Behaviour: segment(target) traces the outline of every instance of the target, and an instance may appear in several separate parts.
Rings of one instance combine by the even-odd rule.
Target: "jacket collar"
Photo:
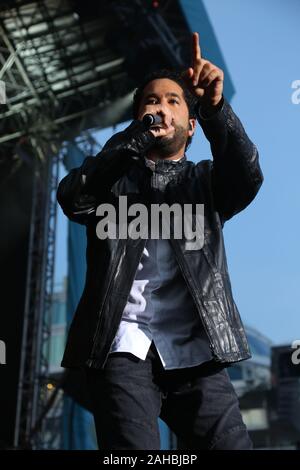
[[[144,158],[144,167],[147,168],[151,175],[151,179],[150,183],[151,187],[160,191],[164,191],[167,184],[171,181],[177,181],[180,173],[184,166],[187,160],[186,156],[184,154],[180,159],[176,160],[162,160],[162,159],[155,161],[155,162],[145,157]]]
[[[176,160],[168,160],[160,159],[155,161],[151,160],[146,157],[144,157],[144,161],[146,166],[152,170],[154,172],[162,174],[172,173],[176,173],[181,170],[184,164],[184,163],[187,159],[186,155],[183,155],[182,157]]]

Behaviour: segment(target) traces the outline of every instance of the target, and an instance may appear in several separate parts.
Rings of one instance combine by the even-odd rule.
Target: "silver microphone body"
[[[164,121],[163,120],[161,116],[156,114],[157,115],[151,114],[145,114],[143,118],[142,117],[142,121],[145,126],[145,127],[150,128],[150,127],[155,125],[160,124]]]

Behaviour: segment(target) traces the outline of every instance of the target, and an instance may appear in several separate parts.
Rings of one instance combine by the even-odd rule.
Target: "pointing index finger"
[[[197,32],[194,32],[192,36],[192,54],[193,68],[195,68],[196,64],[200,62],[201,62],[201,50],[199,40],[199,36]]]

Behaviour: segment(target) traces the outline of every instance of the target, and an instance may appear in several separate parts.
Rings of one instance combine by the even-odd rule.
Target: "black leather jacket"
[[[151,174],[151,169],[147,168],[142,157],[153,143],[155,138],[149,131],[142,131],[140,121],[133,121],[126,130],[116,134],[110,139],[96,157],[87,157],[79,168],[74,169],[60,182],[57,193],[57,199],[68,219],[86,225],[87,243],[86,259],[87,267],[85,286],[71,325],[62,364],[65,368],[86,366],[100,368],[104,367],[112,342],[117,331],[146,240],[142,238],[111,239],[100,240],[96,234],[96,226],[100,219],[96,214],[96,207],[104,201],[118,207],[118,196],[127,195],[128,205],[138,202],[146,204]],[[175,255],[195,303],[208,337],[213,356],[219,363],[229,363],[247,359],[251,356],[241,319],[233,298],[227,266],[222,229],[225,222],[246,207],[255,197],[263,181],[263,176],[259,165],[257,149],[247,136],[243,126],[225,99],[221,108],[211,119],[203,119],[198,113],[198,120],[211,146],[213,160],[203,160],[196,164],[185,159],[176,180],[168,183],[164,192],[165,201],[170,205],[174,203],[204,203],[204,244],[201,249],[185,251],[185,239],[170,239]]]

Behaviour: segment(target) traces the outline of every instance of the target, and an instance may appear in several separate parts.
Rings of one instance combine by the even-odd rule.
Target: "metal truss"
[[[33,433],[40,415],[48,400],[47,384],[49,380],[49,364],[48,366],[51,326],[51,303],[53,291],[56,221],[56,192],[58,180],[59,161],[60,157],[59,150],[53,143],[47,146],[36,139],[32,138],[31,144],[36,153],[34,160],[34,179],[28,262],[27,281],[20,368],[14,445],[35,448],[43,448],[43,434],[41,429]]]
[[[82,117],[89,115],[96,115],[103,106],[108,104],[119,96],[123,96],[128,81],[122,66],[124,59],[113,52],[104,45],[104,25],[99,17],[84,24],[72,8],[72,2],[63,0],[46,0],[27,2],[15,2],[15,6],[0,11],[0,50],[3,54],[4,50],[15,55],[15,60],[6,77],[7,89],[7,105],[0,116],[0,143],[6,142],[34,132],[37,120],[48,118],[47,126],[56,127],[61,135],[69,132],[70,126],[74,127],[74,135],[78,134]],[[110,20],[105,16],[106,26]],[[101,128],[101,122],[97,123]]]
[[[186,25],[176,1],[172,2],[162,1],[160,10],[151,7],[151,2],[144,0],[133,0],[129,2],[122,0],[103,0],[94,4],[95,16],[83,16],[78,6],[81,2],[74,0],[34,0],[30,2],[22,1],[9,2],[0,9],[0,63],[4,61],[4,50],[15,55],[15,59],[7,74],[7,106],[0,115],[0,142],[4,143],[32,132],[36,126],[36,121],[48,117],[49,125],[58,129],[61,135],[68,132],[72,126],[73,135],[77,135],[83,117],[85,121],[85,127],[101,127],[115,124],[114,119],[109,122],[102,122],[101,109],[106,109],[119,98],[121,98],[134,88],[134,74],[138,78],[139,63],[147,53],[151,54],[154,45],[165,66],[182,66],[186,44],[189,39]],[[152,59],[152,66],[156,66]]]

